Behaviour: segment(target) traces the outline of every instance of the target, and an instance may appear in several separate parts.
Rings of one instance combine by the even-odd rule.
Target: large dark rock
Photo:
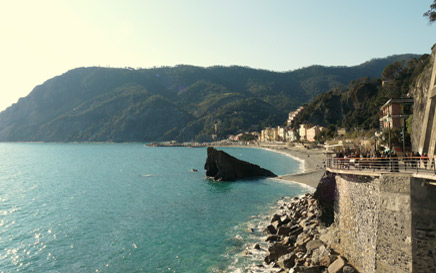
[[[270,171],[259,167],[259,166],[238,159],[222,151],[217,150],[212,147],[208,147],[207,152],[207,157],[206,162],[204,167],[206,171],[206,175],[218,181],[233,181],[239,179],[261,177],[276,177],[276,175]]]
[[[279,259],[278,258],[291,252],[293,248],[286,246],[280,243],[275,243],[275,244],[269,247],[268,251],[269,251],[268,255],[265,259],[264,261],[268,264],[270,264],[271,262],[275,262]]]

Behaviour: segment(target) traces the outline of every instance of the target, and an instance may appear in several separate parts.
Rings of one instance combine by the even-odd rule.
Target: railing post
[[[393,172],[393,168],[391,155],[389,158],[389,164],[390,172]]]

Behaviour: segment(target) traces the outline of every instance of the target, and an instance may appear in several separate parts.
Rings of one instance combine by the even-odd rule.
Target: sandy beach
[[[235,144],[225,145],[219,144],[210,146],[221,147],[230,146],[256,148],[268,150],[284,154],[302,162],[302,168],[301,172],[294,174],[290,174],[279,176],[272,179],[278,179],[291,182],[301,183],[313,188],[313,190],[317,188],[318,183],[325,172],[325,158],[324,149],[320,148],[306,148],[302,146],[295,146],[289,147],[281,143],[259,143],[255,144],[245,145]]]
[[[313,149],[307,149],[303,147],[296,146],[292,147],[288,147],[282,144],[266,144],[262,143],[258,146],[252,146],[254,147],[272,150],[288,155],[298,160],[302,161],[303,166],[303,170],[301,173],[285,175],[275,178],[278,179],[300,183],[316,188],[318,183],[325,171],[324,165],[325,155],[323,152],[325,150],[319,148]]]
[[[260,143],[244,145],[233,143],[192,143],[188,142],[183,144],[161,143],[152,143],[147,146],[180,147],[205,147],[209,146],[216,147],[226,147],[230,146],[237,147],[243,147],[263,149],[284,154],[301,162],[302,165],[301,172],[294,174],[282,175],[273,179],[278,179],[291,182],[301,183],[313,188],[313,190],[317,187],[318,183],[325,172],[325,156],[323,148],[305,148],[302,144],[290,147],[283,143]]]

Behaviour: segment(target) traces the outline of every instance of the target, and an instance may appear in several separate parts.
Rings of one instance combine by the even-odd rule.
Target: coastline
[[[322,149],[317,148],[313,149],[307,149],[299,146],[289,147],[284,144],[269,144],[261,143],[257,145],[220,145],[216,146],[226,147],[230,146],[262,149],[282,154],[300,162],[300,172],[293,174],[287,174],[272,178],[284,182],[298,183],[307,186],[309,190],[313,192],[316,188],[321,178],[325,172],[324,164],[325,156]]]
[[[322,272],[333,264],[344,260],[329,247],[328,242],[321,241],[320,236],[326,232],[325,228],[318,218],[321,212],[317,202],[313,197],[313,193],[325,172],[325,156],[324,149],[316,148],[307,148],[302,145],[289,147],[285,144],[265,143],[259,143],[247,145],[228,143],[209,143],[204,146],[223,147],[231,147],[260,149],[284,155],[293,159],[299,163],[299,172],[292,174],[287,174],[272,178],[276,182],[286,184],[298,184],[306,192],[293,197],[282,197],[269,206],[265,212],[251,217],[246,221],[237,225],[239,230],[232,240],[237,240],[240,245],[235,252],[229,252],[224,255],[235,256],[224,268],[216,268],[221,272],[256,272],[260,273],[273,272]],[[310,250],[306,252],[306,246],[310,246]],[[348,269],[353,268],[347,265]]]
[[[313,190],[317,188],[318,183],[325,171],[324,164],[325,156],[322,149],[308,149],[301,147],[288,147],[284,145],[260,145],[259,147],[263,147],[269,150],[278,152],[289,156],[301,162],[302,162],[302,170],[300,173],[283,175],[276,178],[284,181],[293,182],[304,184],[313,188]]]
[[[258,215],[253,215],[251,220],[244,223],[250,231],[246,234],[242,234],[243,242],[243,250],[235,255],[235,261],[228,266],[223,272],[256,272],[260,273],[273,272],[289,272],[287,271],[280,271],[275,262],[269,264],[265,262],[271,254],[271,247],[273,243],[267,239],[272,235],[266,232],[268,226],[271,225],[271,220],[276,215],[282,215],[286,208],[294,200],[304,200],[311,197],[325,171],[324,164],[325,156],[322,149],[307,149],[303,147],[287,147],[286,145],[274,144],[262,144],[258,145],[218,145],[215,147],[228,147],[251,148],[261,149],[284,155],[298,161],[300,165],[300,173],[283,175],[273,178],[267,178],[275,180],[280,183],[286,183],[299,184],[307,192],[294,197],[285,196],[274,202],[265,213]],[[243,265],[243,271],[240,270]]]

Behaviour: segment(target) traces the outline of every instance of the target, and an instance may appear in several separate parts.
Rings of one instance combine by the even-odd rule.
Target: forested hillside
[[[366,77],[353,81],[345,88],[338,88],[321,94],[314,98],[305,108],[297,118],[295,123],[311,123],[319,125],[326,126],[333,124],[339,127],[344,127],[350,130],[358,128],[365,129],[379,129],[379,115],[380,107],[391,98],[398,98],[410,96],[409,92],[416,79],[424,70],[429,63],[430,59],[430,55],[425,55],[406,61],[398,61],[387,66],[383,71],[381,79],[373,79]]]
[[[386,66],[400,60],[409,60],[416,55],[399,55],[381,59],[375,59],[358,66],[350,67],[332,67],[314,66],[284,73],[253,69],[244,67],[212,67],[204,68],[184,65],[149,69],[123,69],[92,67],[75,69],[47,81],[33,90],[27,97],[23,98],[0,114],[0,141],[137,141],[174,140],[185,141],[192,140],[207,141],[215,131],[219,138],[245,130],[259,130],[266,126],[282,125],[285,121],[288,112],[309,101],[317,95],[336,88],[337,91],[326,92],[325,96],[338,96],[342,89],[352,81],[363,77],[380,78],[383,70]],[[366,85],[364,93],[380,85],[377,81],[370,80],[364,83],[360,80],[350,85],[356,87]],[[333,116],[319,117],[320,122],[330,122]]]

